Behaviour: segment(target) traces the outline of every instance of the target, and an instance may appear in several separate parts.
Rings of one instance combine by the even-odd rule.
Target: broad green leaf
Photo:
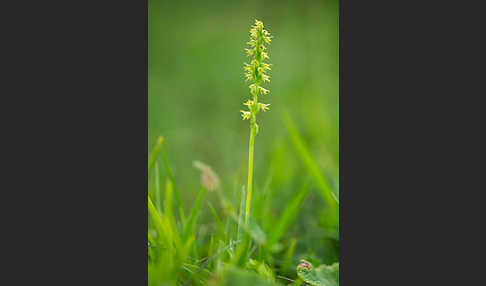
[[[300,264],[297,267],[297,273],[300,278],[305,282],[313,286],[339,286],[339,263],[335,263],[331,265],[321,265],[315,269],[312,264],[306,260],[302,260]]]

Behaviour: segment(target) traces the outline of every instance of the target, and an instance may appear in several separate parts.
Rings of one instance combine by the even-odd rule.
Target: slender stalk
[[[256,133],[256,127],[254,122],[252,122],[251,126],[251,130],[249,144],[249,151],[248,172],[248,182],[247,184],[248,188],[246,202],[245,223],[246,224],[248,224],[249,217],[251,206],[252,187],[253,173],[253,168],[254,146],[254,141]]]

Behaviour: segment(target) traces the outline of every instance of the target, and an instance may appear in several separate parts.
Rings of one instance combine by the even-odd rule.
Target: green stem
[[[254,143],[255,137],[257,132],[256,128],[256,114],[258,109],[257,105],[258,95],[258,87],[257,90],[253,98],[253,104],[252,108],[253,108],[251,120],[251,128],[249,146],[249,155],[248,174],[247,193],[246,203],[245,220],[245,224],[248,225],[248,223],[251,207],[252,186],[253,172]]]
[[[255,123],[253,118],[252,117],[251,131],[250,135],[249,148],[249,155],[248,176],[248,188],[246,202],[245,224],[248,224],[248,221],[250,212],[251,202],[252,190],[253,168],[253,163],[254,145],[254,141],[256,133],[256,128]]]

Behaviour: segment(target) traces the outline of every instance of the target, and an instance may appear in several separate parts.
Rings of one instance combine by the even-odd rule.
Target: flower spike
[[[253,82],[249,86],[251,95],[253,96],[253,100],[248,100],[245,104],[249,110],[242,114],[243,119],[252,119],[252,121],[256,126],[256,115],[260,110],[264,111],[268,110],[268,104],[258,104],[258,95],[265,95],[269,93],[269,90],[262,87],[262,83],[270,82],[270,76],[265,73],[271,69],[269,63],[264,62],[264,60],[269,59],[268,53],[266,52],[267,48],[265,45],[270,43],[272,37],[268,31],[264,29],[263,23],[261,21],[255,20],[255,24],[251,27],[250,32],[249,48],[245,49],[247,54],[251,59],[250,63],[244,63],[245,80]]]

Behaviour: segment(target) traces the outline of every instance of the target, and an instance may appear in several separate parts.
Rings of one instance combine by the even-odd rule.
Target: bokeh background
[[[275,37],[269,46],[271,83],[264,85],[271,93],[258,97],[262,102],[271,104],[270,111],[258,115],[259,133],[256,138],[254,176],[255,192],[269,184],[274,197],[268,216],[278,216],[290,196],[310,177],[295,149],[282,120],[283,111],[289,113],[323,174],[330,184],[334,192],[338,193],[339,159],[339,53],[338,0],[316,1],[300,0],[268,1],[171,1],[149,0],[148,47],[149,51],[148,106],[148,147],[150,153],[158,135],[164,136],[163,148],[174,175],[187,212],[199,190],[199,172],[191,163],[198,160],[210,165],[220,177],[224,191],[229,194],[247,183],[249,122],[241,119],[240,111],[250,95],[248,85],[244,79],[243,64],[247,59],[245,52],[249,38],[249,29],[256,19],[263,21],[265,28]],[[297,247],[303,253],[312,252],[324,262],[335,261],[338,251],[330,251],[323,239],[327,234],[314,225],[304,223],[293,226],[288,235],[299,235]],[[307,217],[318,217],[324,203],[316,190],[306,198],[300,215],[304,222]],[[211,221],[209,211],[203,210],[202,223]],[[218,202],[215,193],[208,193],[208,198],[216,206]],[[165,180],[167,173],[160,164],[160,174]],[[154,185],[150,180],[149,191]]]

